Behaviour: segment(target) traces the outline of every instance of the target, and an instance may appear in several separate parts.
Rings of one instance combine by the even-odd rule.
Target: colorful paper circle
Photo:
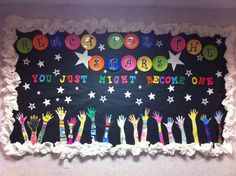
[[[145,34],[141,36],[140,43],[141,48],[146,49],[148,49],[152,47],[154,43],[154,39],[153,35],[149,34]]]
[[[149,71],[152,67],[152,60],[147,56],[142,56],[138,59],[137,64],[137,66],[140,71],[145,72]]]
[[[135,69],[137,64],[135,57],[130,55],[127,55],[123,57],[121,61],[121,65],[123,69],[127,71],[131,71]]]
[[[120,34],[116,33],[114,33],[112,34],[108,37],[108,46],[109,44],[110,48],[115,49],[120,49],[123,45],[123,41],[124,43],[123,38]]]
[[[213,45],[209,45],[211,44],[207,45],[206,45],[203,50],[203,54],[204,58],[205,58],[210,61],[212,61],[216,59],[218,55],[218,51],[216,47]]]
[[[61,49],[64,45],[64,40],[62,36],[58,34],[53,34],[55,35],[52,35],[49,41],[51,47],[55,49]]]
[[[190,54],[195,55],[199,54],[202,50],[202,45],[200,41],[195,39],[191,39],[193,40],[188,41],[187,46],[187,50]]]
[[[24,37],[20,38],[17,42],[16,46],[18,51],[21,53],[25,54],[29,53],[32,49],[33,47],[31,39],[27,37]]]
[[[94,36],[90,34],[88,34],[84,35],[81,39],[81,44],[84,49],[89,50],[93,49],[96,45],[97,42],[95,37]]]
[[[186,42],[184,38],[180,36],[176,36],[172,38],[170,44],[171,48],[176,52],[181,52],[185,49],[186,45]]]
[[[96,55],[92,57],[91,57],[89,61],[89,65],[90,69],[94,71],[98,71],[102,70],[105,64],[104,59],[100,56]]]
[[[156,71],[161,72],[165,71],[167,69],[168,65],[168,60],[163,56],[156,56],[153,60],[153,67]]]
[[[65,39],[65,43],[66,47],[70,50],[75,50],[79,48],[81,42],[79,36],[78,36],[74,34],[69,34]]]
[[[139,44],[139,39],[137,35],[135,34],[130,34],[132,33],[128,34],[124,37],[124,46],[125,44],[126,48],[131,49],[135,49]]]
[[[110,56],[112,57],[108,57],[106,63],[106,68],[110,71],[118,71],[119,70],[121,66],[120,62],[120,58],[116,56]]]
[[[33,39],[33,45],[35,49],[40,51],[45,50],[48,46],[48,39],[45,35],[41,34],[36,35]]]

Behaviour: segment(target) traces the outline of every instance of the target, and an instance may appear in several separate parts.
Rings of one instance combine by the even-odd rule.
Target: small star
[[[155,94],[153,94],[152,92],[148,95],[149,99],[150,100],[155,100]]]
[[[60,70],[58,69],[59,70],[56,69],[55,68],[53,73],[55,76],[60,75]]]
[[[56,98],[56,102],[59,102],[61,100],[58,98]]]
[[[138,73],[138,71],[136,69],[135,72],[136,76]]]
[[[39,62],[36,64],[40,67],[39,68],[46,66],[44,64],[44,61],[40,61],[39,59]]]
[[[132,93],[128,91],[127,91],[124,93],[126,99],[127,98],[131,98],[131,95]]]
[[[28,107],[31,111],[36,108],[35,105],[35,103],[29,103],[29,106]]]
[[[88,63],[91,57],[91,56],[88,55],[88,50],[85,50],[83,54],[76,52],[74,52],[79,59],[76,63],[75,66],[77,65],[84,64],[84,65],[88,70]]]
[[[140,85],[139,84],[138,89],[142,89],[142,85]]]
[[[71,101],[72,101],[71,96],[65,96],[65,100],[63,101],[67,102],[68,105]]]
[[[191,70],[186,70],[185,76],[186,74],[189,78],[192,74]]]
[[[107,70],[102,71],[105,73],[107,73]]]
[[[79,90],[79,87],[77,86],[76,85],[75,90]]]
[[[176,91],[174,90],[175,86],[169,85],[169,87],[167,89],[170,91],[168,92]]]
[[[222,39],[221,38],[217,38],[216,41],[217,44],[220,45],[222,44]]]
[[[100,51],[101,53],[104,49],[105,51],[105,44],[102,44],[100,43],[98,48]]]
[[[204,100],[203,98],[201,104],[204,104],[206,106],[209,102],[206,97]]]
[[[178,58],[180,58],[181,52],[175,55],[169,51],[169,56],[168,63],[171,64],[173,71],[175,71],[176,66],[179,65],[186,65]]]
[[[207,92],[209,95],[214,94],[213,89],[214,88],[208,88]]]
[[[60,54],[56,54],[54,60],[57,60],[59,62],[61,58],[62,58]]]
[[[202,55],[198,55],[197,57],[197,61],[202,61],[203,60],[203,56]]]
[[[111,94],[115,91],[113,86],[109,86],[108,90],[107,91]]]
[[[27,65],[28,66],[30,62],[31,61],[27,58],[23,60],[23,65]]]
[[[135,105],[136,103],[139,107],[142,103],[143,105],[142,98],[138,99],[137,97],[136,100]]]
[[[37,95],[40,95],[42,93],[39,91],[37,91]]]
[[[218,70],[217,69],[217,73],[215,74],[217,77],[218,78],[222,77],[222,72]]]
[[[45,106],[51,105],[50,100],[46,99],[45,99],[43,103]]]
[[[173,101],[174,103],[174,97],[170,96],[168,96],[167,100],[169,103],[170,105]]]
[[[63,94],[64,88],[63,89],[61,85],[58,89],[57,87],[57,91],[59,91],[56,93],[60,93]]]
[[[95,93],[91,91],[90,91],[89,95],[88,93],[90,99],[93,98],[95,98],[95,94],[97,93]]]
[[[193,95],[186,94],[186,96],[184,97],[186,100],[186,102],[191,100],[191,96]]]
[[[100,101],[104,102],[103,103],[107,100],[106,97],[107,96],[101,96]]]
[[[30,84],[26,83],[21,87],[24,87],[25,90],[30,89]]]
[[[162,41],[158,41],[157,39],[156,46],[158,46],[159,49],[163,44]]]

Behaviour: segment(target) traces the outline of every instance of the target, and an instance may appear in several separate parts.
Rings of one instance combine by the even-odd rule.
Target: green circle
[[[123,45],[123,39],[122,35],[121,35],[117,33],[115,33],[111,34],[108,38],[108,46],[109,44],[110,48],[115,49],[120,49]]]
[[[153,67],[156,71],[161,72],[162,72],[167,69],[168,65],[168,60],[163,56],[156,56],[153,60]]]
[[[212,61],[216,59],[218,55],[218,51],[216,47],[213,45],[206,45],[203,50],[203,54],[204,58],[205,58],[210,61]]]
[[[30,52],[31,51],[33,47],[31,39],[27,37],[22,37],[24,38],[20,38],[17,42],[17,46],[16,44],[17,50],[21,53],[26,54]]]

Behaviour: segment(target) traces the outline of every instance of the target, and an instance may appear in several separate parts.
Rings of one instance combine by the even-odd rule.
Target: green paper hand
[[[91,120],[91,121],[95,121],[95,117],[96,109],[94,108],[88,108],[87,110],[89,111],[86,113],[87,115]]]

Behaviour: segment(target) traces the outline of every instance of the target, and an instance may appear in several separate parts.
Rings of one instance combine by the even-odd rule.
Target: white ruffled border
[[[236,75],[236,70],[234,66],[234,44],[236,37],[236,30],[235,26],[219,27],[213,27],[201,25],[184,24],[177,24],[173,23],[169,24],[160,24],[152,23],[148,24],[141,22],[127,22],[123,20],[113,22],[107,19],[99,21],[95,19],[88,19],[77,21],[62,21],[59,19],[52,20],[24,18],[19,16],[14,15],[6,18],[6,23],[3,29],[5,35],[3,38],[4,47],[1,53],[3,60],[4,66],[2,69],[2,74],[4,78],[5,87],[2,89],[4,114],[2,118],[2,125],[0,137],[4,150],[7,155],[11,155],[22,156],[26,154],[32,154],[37,153],[46,154],[51,152],[59,154],[61,159],[70,159],[75,156],[78,155],[82,157],[93,156],[100,156],[102,157],[109,154],[112,155],[125,156],[129,154],[136,156],[142,153],[153,155],[161,153],[173,155],[177,152],[182,155],[192,156],[197,152],[201,153],[207,156],[218,156],[222,154],[232,154],[232,142],[234,135],[233,128],[236,120],[233,118],[235,106],[235,101],[233,96],[236,88],[233,77]],[[47,142],[40,144],[32,145],[29,141],[23,144],[17,143],[10,143],[10,135],[13,130],[13,126],[14,120],[12,110],[18,110],[17,99],[17,93],[16,89],[21,81],[19,76],[15,71],[15,67],[18,57],[13,45],[17,38],[15,30],[17,29],[23,32],[28,32],[36,30],[40,30],[44,33],[54,34],[58,30],[62,32],[66,31],[69,33],[81,34],[85,29],[90,33],[97,32],[95,33],[116,32],[131,32],[140,31],[143,33],[147,33],[154,31],[156,35],[170,33],[174,35],[181,33],[191,34],[196,33],[201,37],[208,36],[212,37],[217,34],[227,38],[225,42],[227,49],[224,56],[227,61],[227,67],[229,72],[225,77],[226,98],[222,102],[228,112],[226,118],[223,132],[224,142],[223,144],[203,144],[200,146],[193,143],[184,145],[176,143],[174,144],[163,145],[159,142],[151,146],[149,142],[139,143],[135,145],[122,144],[114,147],[110,144],[97,142],[90,144],[76,144],[68,145],[57,142],[55,146],[51,143]]]

